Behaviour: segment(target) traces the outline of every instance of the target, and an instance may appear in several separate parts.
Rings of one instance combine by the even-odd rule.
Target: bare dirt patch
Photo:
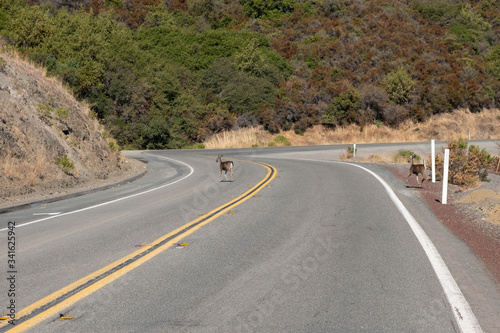
[[[483,214],[485,215],[484,219],[489,222],[500,226],[500,193],[500,189],[496,192],[490,189],[479,189],[475,190],[471,190],[468,194],[456,201],[467,205],[465,206],[479,214]]]

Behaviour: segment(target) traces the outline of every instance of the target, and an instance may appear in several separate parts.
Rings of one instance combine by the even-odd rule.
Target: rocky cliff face
[[[124,171],[128,166],[120,152],[113,152],[98,122],[90,116],[90,109],[77,101],[62,85],[58,80],[44,76],[44,71],[31,65],[12,54],[0,51],[0,199],[7,197],[28,194],[41,188],[62,188],[104,179]]]

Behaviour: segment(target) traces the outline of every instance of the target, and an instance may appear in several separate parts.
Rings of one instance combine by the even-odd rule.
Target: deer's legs
[[[411,172],[407,177],[406,179],[406,183],[408,183],[409,178],[413,175],[412,174]]]
[[[410,173],[406,179],[406,183],[408,183],[409,178],[414,174],[412,173]],[[417,184],[421,185],[420,184],[418,174],[416,174],[417,182]]]

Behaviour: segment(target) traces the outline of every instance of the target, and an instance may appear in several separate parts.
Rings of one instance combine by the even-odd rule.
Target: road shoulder
[[[479,188],[463,191],[456,186],[450,185],[448,192],[448,205],[441,204],[442,194],[442,183],[438,182],[419,187],[415,179],[410,179],[409,184],[404,184],[408,173],[408,165],[390,164],[379,164],[384,178],[391,178],[392,186],[405,205],[419,222],[434,243],[461,289],[485,332],[500,332],[500,319],[498,315],[500,311],[500,283],[500,226],[486,220],[488,212],[476,210],[481,205],[460,202],[478,189],[499,188],[500,176],[496,175],[489,175],[493,179],[487,183],[482,183]]]

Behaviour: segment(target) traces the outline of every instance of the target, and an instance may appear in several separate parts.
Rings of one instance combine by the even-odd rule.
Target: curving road
[[[448,232],[425,207],[412,192],[382,168],[371,165],[360,166],[338,162],[339,147],[299,147],[276,149],[236,149],[223,151],[224,157],[235,161],[234,182],[218,182],[219,172],[215,159],[219,150],[126,152],[147,162],[149,172],[144,177],[125,185],[60,201],[36,205],[24,210],[1,214],[0,263],[6,277],[0,285],[0,301],[6,317],[0,330],[42,332],[481,332],[499,332],[499,288],[467,246]],[[9,222],[15,245],[8,253]],[[14,325],[9,324],[9,314],[15,314]]]

